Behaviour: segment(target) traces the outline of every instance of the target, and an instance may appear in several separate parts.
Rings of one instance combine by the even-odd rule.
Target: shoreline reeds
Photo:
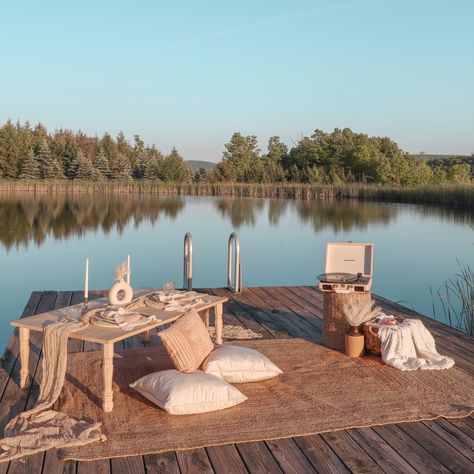
[[[437,294],[443,310],[445,318],[449,326],[459,330],[471,336],[474,336],[474,273],[469,265],[462,266],[459,262],[460,270],[454,277],[447,279],[442,287],[438,289]],[[432,289],[430,288],[433,301],[433,311],[434,319],[437,319],[436,314]]]
[[[0,192],[57,193],[68,193],[151,194],[167,196],[218,196],[307,200],[358,199],[363,200],[408,203],[426,203],[467,207],[474,206],[474,185],[446,185],[415,187],[402,187],[360,184],[350,184],[337,186],[331,185],[314,185],[295,183],[277,183],[273,184],[253,183],[166,183],[159,181],[143,180],[120,182],[122,181],[88,181],[70,180],[32,181],[0,180]]]

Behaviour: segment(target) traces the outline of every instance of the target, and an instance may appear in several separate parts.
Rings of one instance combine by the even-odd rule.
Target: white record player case
[[[370,291],[372,285],[373,267],[373,243],[335,242],[327,242],[326,253],[325,274],[338,273],[345,273],[355,275],[357,279],[345,282],[322,281],[319,282],[319,288],[326,292],[331,291],[341,293],[348,293],[355,292],[362,293]]]

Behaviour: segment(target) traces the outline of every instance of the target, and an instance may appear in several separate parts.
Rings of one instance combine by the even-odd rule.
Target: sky
[[[258,136],[261,148],[265,150],[269,136],[278,135],[289,147],[318,128],[327,131],[347,127],[370,135],[389,136],[405,150],[413,153],[468,154],[474,151],[474,0],[332,0],[146,1],[24,1],[4,2],[0,11],[0,120],[42,122],[48,129],[67,128],[101,136],[106,130],[115,135],[122,129],[130,141],[137,132],[149,144],[154,143],[166,154],[175,145],[185,159],[220,161],[225,143],[235,131]]]

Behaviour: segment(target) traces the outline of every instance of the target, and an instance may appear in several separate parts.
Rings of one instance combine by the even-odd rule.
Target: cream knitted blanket
[[[377,331],[381,341],[381,352],[382,358],[386,364],[403,371],[409,371],[418,369],[431,370],[448,369],[454,365],[454,360],[439,354],[436,349],[435,342],[430,332],[426,329],[421,320],[411,319],[405,319],[400,325],[381,325]]]

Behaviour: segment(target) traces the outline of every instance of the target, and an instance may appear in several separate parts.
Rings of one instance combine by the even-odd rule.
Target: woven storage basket
[[[325,346],[339,351],[344,352],[345,348],[345,336],[348,332],[350,327],[344,315],[344,305],[350,300],[354,300],[360,304],[366,304],[371,302],[371,292],[361,293],[347,293],[323,292],[323,299],[324,306],[323,311],[323,342]]]
[[[376,354],[381,354],[381,343],[380,338],[378,335],[378,328],[381,326],[378,322],[378,317],[372,320],[365,323],[364,324],[365,344],[366,350]],[[397,316],[393,316],[399,323],[403,322],[404,318]]]

